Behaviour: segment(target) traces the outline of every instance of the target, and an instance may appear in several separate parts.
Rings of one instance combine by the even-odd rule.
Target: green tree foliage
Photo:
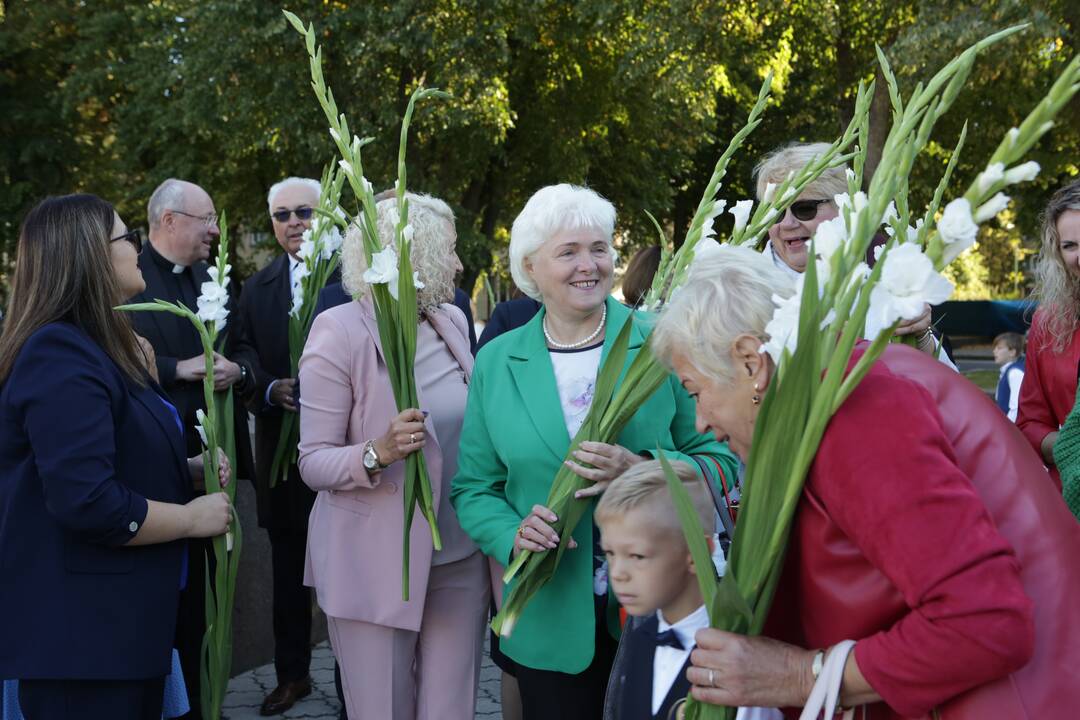
[[[324,49],[327,78],[357,133],[378,138],[365,153],[367,173],[378,188],[391,183],[397,134],[408,95],[419,82],[451,91],[455,99],[419,110],[409,158],[411,185],[448,200],[458,212],[459,245],[469,285],[505,246],[508,226],[529,194],[546,183],[586,182],[617,204],[626,254],[654,237],[643,211],[649,209],[681,238],[720,149],[744,119],[765,72],[776,72],[774,105],[731,168],[722,195],[731,200],[752,196],[751,168],[766,151],[787,141],[832,139],[848,119],[856,83],[874,72],[874,43],[881,44],[904,83],[912,83],[975,36],[1022,19],[1034,26],[979,62],[974,80],[941,129],[933,161],[945,163],[964,118],[970,120],[968,141],[954,180],[958,189],[979,171],[978,162],[1030,106],[1077,47],[1077,8],[1073,0],[934,3],[922,0],[735,0],[581,0],[407,0],[391,3],[296,0],[288,8],[316,24]],[[0,5],[0,131],[3,142],[2,246],[9,264],[19,219],[43,195],[84,190],[113,200],[129,225],[145,224],[145,201],[158,182],[173,175],[199,182],[245,229],[268,230],[264,199],[269,185],[288,174],[318,177],[333,148],[310,90],[304,50],[274,1],[160,0],[138,4],[115,0],[9,0]],[[1013,228],[984,238],[979,251],[990,257],[1018,238],[1033,245],[1037,212],[1050,189],[1080,173],[1080,107],[1068,113],[1035,153],[1045,174],[1018,194]],[[1012,254],[1006,263],[990,263],[990,287],[1011,287]],[[914,199],[928,197],[939,168],[916,169]],[[888,114],[887,96],[880,96],[875,111]]]

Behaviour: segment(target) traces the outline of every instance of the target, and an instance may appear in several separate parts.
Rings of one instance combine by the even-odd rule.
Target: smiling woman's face
[[[595,228],[579,228],[559,232],[542,245],[525,263],[525,267],[537,284],[546,308],[559,314],[589,314],[598,309],[604,302],[611,290],[613,279],[613,261],[608,240],[603,232]]]
[[[768,234],[775,252],[788,266],[800,273],[805,271],[810,247],[810,240],[817,228],[821,223],[838,216],[837,206],[831,201],[818,204],[816,214],[808,220],[801,220],[795,216],[791,207],[787,209],[784,215],[769,229]],[[796,201],[821,199],[810,192],[804,192]]]

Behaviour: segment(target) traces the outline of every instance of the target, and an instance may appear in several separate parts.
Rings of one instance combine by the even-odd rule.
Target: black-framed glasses
[[[171,212],[202,221],[208,228],[216,224],[218,219],[218,216],[214,211],[205,215],[195,215],[180,210],[172,209]]]
[[[141,232],[137,229],[133,229],[124,234],[110,239],[109,243],[120,241],[127,241],[133,245],[137,253],[141,252],[142,246],[143,244]]]
[[[800,200],[795,202],[790,205],[791,214],[798,220],[803,221],[808,221],[815,218],[821,205],[830,201],[826,199],[811,199],[809,200]]]
[[[298,219],[304,221],[311,219],[314,211],[311,207],[301,207],[291,210],[281,210],[271,213],[272,218],[279,223],[287,223],[293,213]]]

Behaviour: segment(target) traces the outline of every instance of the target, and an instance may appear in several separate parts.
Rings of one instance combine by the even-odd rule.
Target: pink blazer
[[[402,601],[401,587],[404,510],[401,488],[404,478],[404,462],[398,462],[371,478],[362,465],[363,443],[384,434],[397,411],[370,301],[355,301],[323,311],[314,322],[299,365],[301,393],[299,468],[304,482],[318,493],[309,521],[304,584],[315,588],[320,607],[330,616],[419,631],[433,552],[430,530],[422,514],[417,511],[412,522],[410,548],[410,601]],[[463,369],[468,383],[473,367],[464,314],[452,304],[443,304],[427,318]],[[442,452],[431,420],[426,425],[427,441],[424,452],[437,508],[441,491]]]

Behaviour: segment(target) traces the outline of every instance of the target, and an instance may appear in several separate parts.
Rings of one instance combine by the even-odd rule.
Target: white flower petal
[[[977,209],[974,215],[974,222],[979,223],[988,221],[1007,208],[1010,201],[1010,197],[998,192],[991,198]]]
[[[944,257],[946,265],[957,257],[964,250],[974,244],[978,231],[978,227],[972,216],[970,204],[966,198],[959,198],[948,203],[937,226],[943,242],[946,246]]]
[[[754,204],[752,200],[743,200],[735,203],[728,211],[734,218],[734,229],[739,232],[745,228],[751,213]]]
[[[1039,163],[1035,161],[1030,161],[1014,167],[1005,172],[1004,176],[1004,180],[1007,185],[1016,184],[1022,182],[1029,182],[1035,179],[1038,175],[1041,169]]]
[[[977,186],[980,194],[985,194],[995,185],[1004,179],[1004,164],[999,162],[989,164],[986,168],[977,178]]]

